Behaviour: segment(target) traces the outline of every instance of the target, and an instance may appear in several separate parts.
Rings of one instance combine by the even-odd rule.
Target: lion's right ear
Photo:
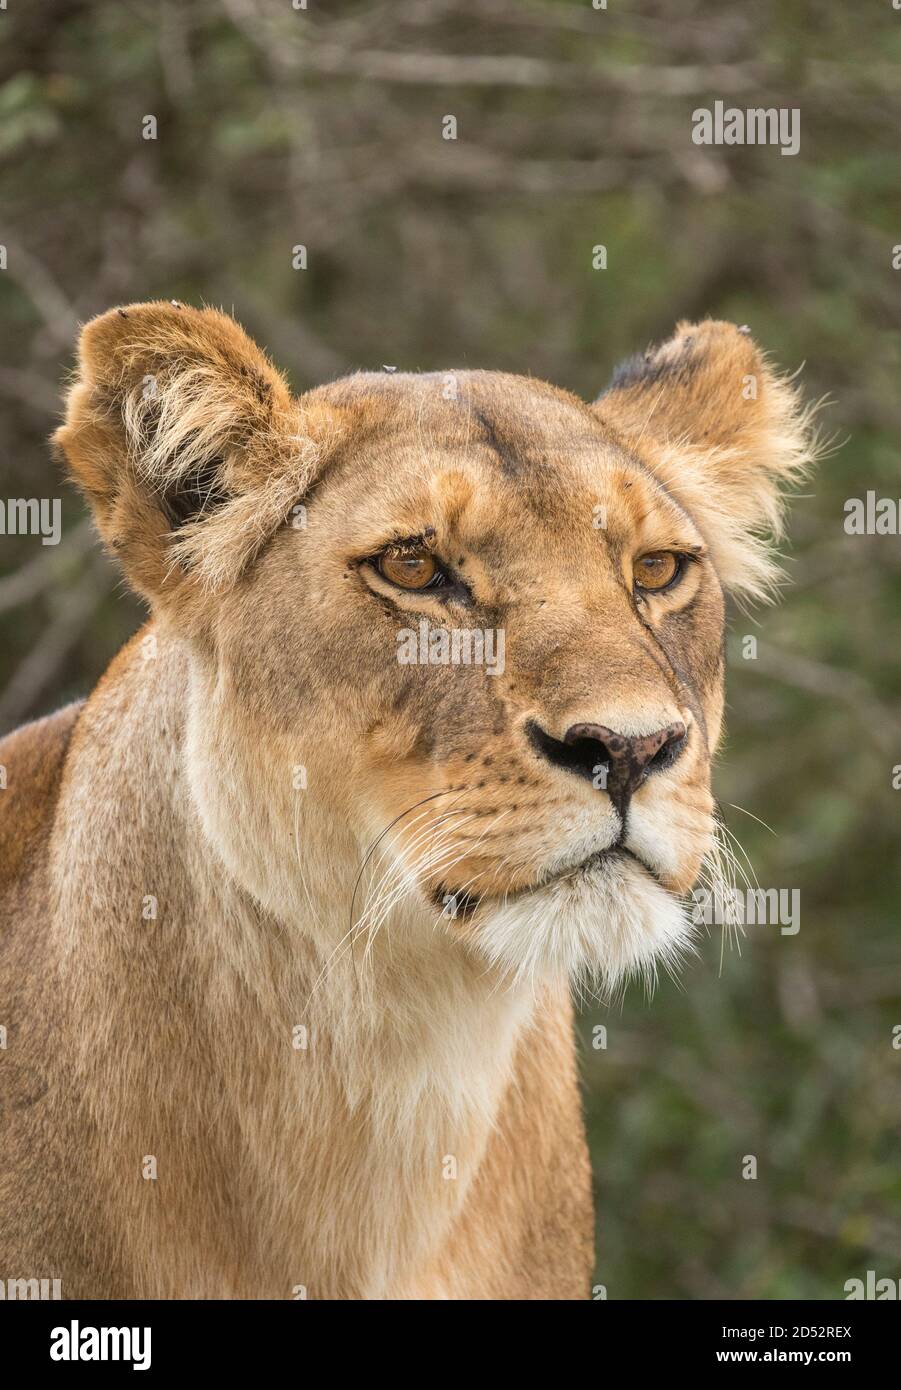
[[[71,473],[88,498],[103,538],[116,552],[132,584],[154,602],[188,584],[214,590],[233,582],[310,486],[336,433],[334,418],[323,405],[311,407],[292,396],[282,376],[233,319],[213,309],[196,310],[170,302],[154,302],[112,310],[88,323],[81,334],[77,375],[67,400],[66,420],[54,437],[67,459]]]
[[[608,426],[612,426],[698,524],[707,541],[713,562],[726,589],[756,599],[771,598],[779,577],[772,544],[781,536],[786,496],[808,474],[821,449],[813,426],[815,410],[804,404],[793,381],[777,372],[746,330],[724,321],[706,320],[699,323],[679,323],[672,338],[623,364],[593,408]]]

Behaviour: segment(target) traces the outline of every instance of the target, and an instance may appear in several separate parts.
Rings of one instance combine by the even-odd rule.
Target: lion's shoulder
[[[51,715],[23,726],[0,740],[0,766],[3,770],[3,788],[0,792],[0,893],[29,872],[37,851],[46,838],[52,823],[71,735],[84,703],[76,702]]]

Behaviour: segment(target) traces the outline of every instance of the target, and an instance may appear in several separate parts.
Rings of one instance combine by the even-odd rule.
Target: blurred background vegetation
[[[779,608],[730,618],[729,730],[718,770],[718,792],[763,885],[801,890],[800,933],[749,927],[738,953],[713,930],[678,983],[663,979],[651,1004],[633,987],[622,1004],[583,1010],[584,1069],[598,1209],[598,1276],[611,1297],[842,1297],[846,1278],[901,1275],[901,1051],[892,1048],[892,1026],[901,1023],[897,764],[901,764],[901,538],[844,534],[843,502],[850,497],[901,495],[897,455],[901,310],[892,246],[900,242],[901,16],[888,0],[857,6],[793,1],[610,0],[606,11],[587,0],[405,0],[405,4],[275,0],[45,1],[0,11],[0,241],[8,250],[0,281],[0,455],[3,497],[63,497],[64,543],[5,538],[0,550],[0,727],[7,728],[88,690],[141,615],[93,541],[78,498],[61,482],[47,447],[79,322],[117,302],[162,296],[229,307],[302,388],[355,368],[481,366],[532,374],[593,396],[619,358],[668,333],[677,317],[718,316],[746,323],[783,366],[799,367],[809,396],[831,395],[824,426],[842,442],[793,508],[789,568],[793,582]],[[728,104],[801,108],[801,151],[692,145],[691,111],[720,98]],[[607,270],[592,269],[592,247],[607,246]],[[742,1179],[743,1156],[757,1156],[758,1179]],[[742,659],[744,635],[758,637],[757,660]],[[292,247],[307,246],[307,270],[294,270]],[[441,138],[447,114],[457,116],[458,140]],[[144,116],[157,117],[157,140],[142,138]],[[591,1046],[594,1025],[607,1027],[607,1049]]]

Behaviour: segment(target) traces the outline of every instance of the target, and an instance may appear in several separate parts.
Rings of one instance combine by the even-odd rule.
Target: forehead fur
[[[401,434],[420,443],[424,449],[483,446],[493,454],[492,462],[511,478],[520,477],[525,470],[538,471],[551,453],[566,445],[570,450],[587,446],[596,450],[600,442],[619,439],[615,432],[602,423],[588,405],[569,393],[542,382],[510,374],[481,371],[450,371],[438,373],[356,374],[313,392],[309,399],[325,401],[351,416],[355,441]]]
[[[386,522],[395,524],[399,534],[416,534],[422,525],[444,522],[455,535],[473,545],[508,534],[533,548],[533,559],[542,551],[553,550],[563,570],[567,565],[566,542],[578,552],[580,536],[597,552],[599,530],[612,545],[627,538],[662,548],[679,540],[688,545],[700,543],[700,533],[644,460],[628,448],[617,431],[575,396],[531,379],[488,371],[392,375],[360,374],[313,393],[348,417],[344,444],[324,471],[321,499],[330,495],[329,480],[336,479],[341,498],[336,510],[342,521],[371,526],[374,544]]]

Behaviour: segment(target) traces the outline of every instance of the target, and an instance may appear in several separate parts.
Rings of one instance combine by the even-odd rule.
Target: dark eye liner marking
[[[454,599],[468,607],[474,606],[474,597],[465,581],[434,553],[432,546],[435,534],[434,528],[430,527],[417,536],[394,538],[377,551],[356,561],[358,566],[367,565],[386,584],[394,590],[408,595],[427,594],[444,599]],[[401,558],[418,550],[427,550],[437,566],[436,575],[425,585],[419,588],[409,588],[396,582],[381,572],[380,561],[387,556]]]

